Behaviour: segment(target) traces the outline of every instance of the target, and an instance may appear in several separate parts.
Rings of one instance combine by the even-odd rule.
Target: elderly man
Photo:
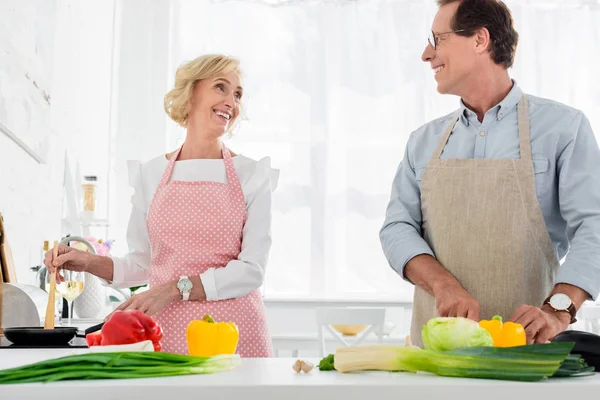
[[[427,123],[411,134],[393,183],[391,196],[380,235],[383,250],[391,267],[415,286],[411,336],[414,343],[422,347],[421,328],[432,317],[465,317],[477,320],[498,315],[524,325],[529,342],[546,342],[574,322],[577,310],[588,299],[596,299],[600,291],[600,151],[588,120],[582,112],[557,102],[523,93],[508,72],[514,61],[518,38],[509,9],[498,0],[439,0],[429,42],[422,55],[422,60],[430,64],[440,93],[460,96],[460,108],[455,112]],[[567,254],[564,264],[558,262]]]

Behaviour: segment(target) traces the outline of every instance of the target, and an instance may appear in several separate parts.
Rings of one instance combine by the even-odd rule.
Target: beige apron
[[[518,123],[521,159],[439,159],[458,117],[449,125],[428,164],[422,180],[421,199],[424,237],[438,260],[481,305],[480,319],[488,319],[497,314],[507,320],[519,305],[526,304],[540,306],[552,289],[559,262],[553,248],[536,195],[535,179],[530,142],[528,99],[523,95],[518,104]],[[422,347],[421,332],[424,325],[431,318],[437,317],[435,298],[417,286],[415,290],[411,330],[411,339],[415,345]]]

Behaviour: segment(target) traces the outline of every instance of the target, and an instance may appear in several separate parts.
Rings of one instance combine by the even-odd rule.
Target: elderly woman
[[[258,289],[262,284],[270,246],[271,194],[278,179],[278,171],[270,168],[270,159],[266,157],[258,161],[231,152],[220,140],[238,119],[243,92],[238,60],[220,55],[206,55],[182,65],[177,69],[174,88],[165,96],[164,108],[170,117],[188,131],[183,145],[170,154],[162,155],[144,163],[130,163],[130,181],[134,189],[133,203],[127,234],[130,251],[123,257],[106,257],[94,255],[61,245],[58,256],[53,262],[51,252],[46,253],[45,264],[51,272],[55,269],[82,270],[97,276],[113,287],[130,287],[149,283],[149,289],[132,297],[117,309],[138,309],[153,317],[164,330],[163,351],[187,354],[185,331],[189,322],[209,313],[216,321],[231,321],[237,325],[240,333],[237,353],[244,357],[271,357],[272,350],[262,297]]]

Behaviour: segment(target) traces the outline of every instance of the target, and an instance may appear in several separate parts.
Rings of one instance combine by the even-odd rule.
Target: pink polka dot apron
[[[178,280],[182,276],[196,276],[211,268],[223,268],[230,261],[237,258],[241,250],[242,232],[246,219],[246,206],[243,192],[228,149],[222,144],[222,151],[227,179],[227,183],[204,181],[189,182],[170,180],[175,163],[181,150],[181,146],[170,160],[150,205],[147,220],[147,226],[152,250],[150,286]],[[238,298],[215,301],[175,301],[152,317],[160,324],[164,332],[162,343],[164,352],[187,354],[186,327],[190,321],[201,318],[208,313],[217,321],[234,322],[238,327],[240,336],[236,352],[242,357],[272,357],[272,348],[261,293],[257,289],[246,295]]]

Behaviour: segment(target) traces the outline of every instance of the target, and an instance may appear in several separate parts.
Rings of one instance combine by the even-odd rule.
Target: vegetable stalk
[[[236,354],[222,355],[210,357],[198,357],[158,352],[120,352],[118,353],[91,353],[68,356],[44,361],[10,369],[0,370],[0,384],[11,384],[31,382],[48,382],[66,380],[120,379],[128,379],[214,373],[228,371],[240,365],[241,361],[240,356]]]
[[[569,356],[574,343],[566,342],[505,348],[491,347],[487,346],[463,348],[444,352],[438,352],[413,348],[386,345],[349,347],[337,349],[334,359],[334,368],[341,372],[348,372],[364,370],[383,370],[387,371],[428,372],[442,376],[455,377],[481,378],[526,381],[538,381],[554,375]],[[584,366],[571,358],[570,365]]]

